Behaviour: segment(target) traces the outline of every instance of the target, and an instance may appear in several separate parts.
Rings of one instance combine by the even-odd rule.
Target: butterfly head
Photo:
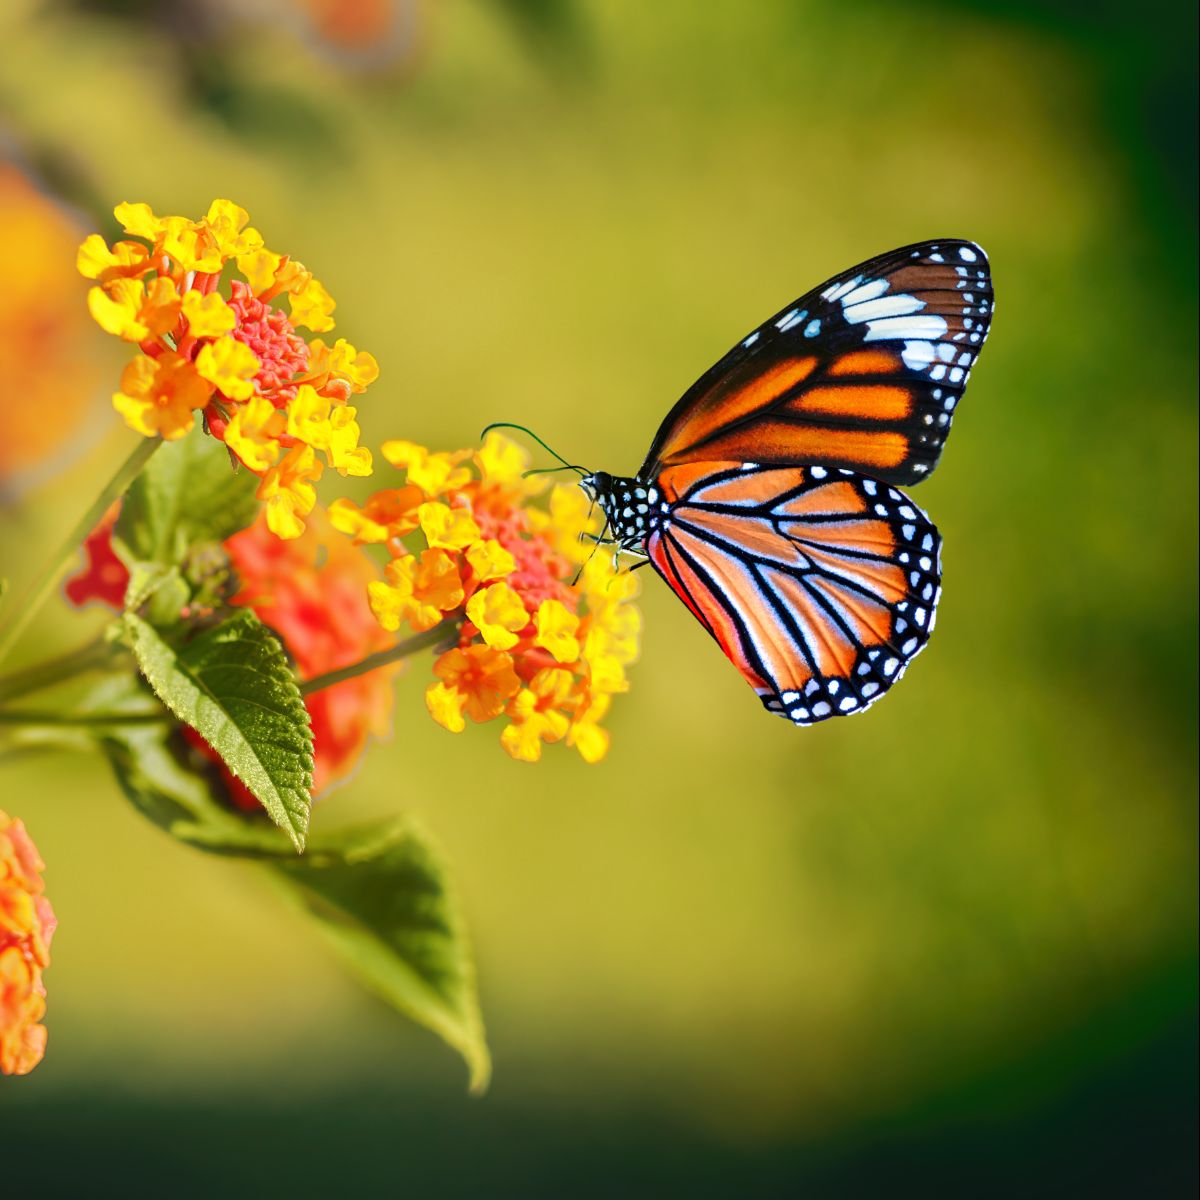
[[[583,476],[579,482],[582,489],[591,501],[599,503],[602,509],[607,512],[607,501],[611,497],[613,477],[605,472],[594,472]]]

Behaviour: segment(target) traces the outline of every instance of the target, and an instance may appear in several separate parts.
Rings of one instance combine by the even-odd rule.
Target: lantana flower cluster
[[[40,1023],[45,1011],[45,989],[41,975],[49,964],[49,944],[57,922],[45,892],[41,873],[45,867],[23,824],[0,810],[0,1074],[25,1075],[43,1059],[47,1040],[47,1029]]]
[[[375,359],[340,338],[330,347],[322,338],[304,339],[298,328],[325,334],[333,329],[334,300],[302,263],[268,249],[243,208],[219,198],[198,222],[181,216],[158,216],[144,203],[120,203],[113,212],[131,239],[110,246],[97,233],[88,237],[77,252],[79,272],[95,282],[88,295],[89,312],[103,329],[141,350],[126,366],[112,402],[130,427],[143,435],[175,439],[189,433],[199,412],[209,433],[222,440],[244,465],[262,478],[257,497],[265,502],[268,526],[280,538],[298,537],[316,500],[314,485],[327,465],[344,475],[367,476],[373,470],[370,450],[359,446],[360,431],[351,399],[379,376]]]
[[[357,542],[385,544],[392,555],[383,580],[368,585],[370,606],[384,630],[424,632],[444,625],[449,646],[436,660],[425,700],[432,718],[450,732],[461,732],[467,723],[506,718],[500,741],[514,759],[537,762],[544,744],[566,741],[590,764],[605,757],[610,737],[601,724],[614,695],[628,689],[626,669],[637,656],[641,614],[631,602],[639,587],[634,576],[616,571],[610,556],[581,537],[596,528],[586,497],[576,485],[553,486],[547,510],[531,503],[549,487],[544,478],[526,478],[527,454],[513,442],[493,431],[478,452],[434,452],[408,441],[386,441],[381,450],[388,462],[405,473],[402,485],[377,492],[361,508],[343,498],[330,507],[331,522]]]

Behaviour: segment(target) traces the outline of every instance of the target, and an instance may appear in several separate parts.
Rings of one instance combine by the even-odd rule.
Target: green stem
[[[444,620],[432,629],[407,639],[386,650],[375,653],[345,667],[316,676],[299,684],[301,693],[305,695],[313,693],[403,659],[444,642],[456,631],[459,619],[455,617]]]
[[[5,659],[69,566],[73,556],[113,502],[122,496],[161,444],[161,438],[140,438],[137,446],[73,528],[63,543],[30,585],[7,626],[0,635],[0,663]]]
[[[171,718],[165,710],[152,713],[94,713],[66,714],[32,710],[0,709],[0,726],[13,725],[32,727],[84,727],[122,725],[143,725],[168,722]]]
[[[106,666],[119,651],[119,647],[99,637],[60,656],[0,676],[0,703],[51,687],[85,673]]]

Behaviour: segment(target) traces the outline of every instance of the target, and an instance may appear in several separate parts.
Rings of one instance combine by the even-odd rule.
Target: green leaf
[[[207,852],[238,857],[271,858],[295,858],[295,849],[289,837],[264,820],[241,815],[219,801],[214,792],[215,780],[203,769],[190,769],[175,751],[174,743],[180,741],[177,727],[159,726],[115,728],[105,731],[99,742],[126,797],[141,814],[178,840]]]
[[[254,494],[259,480],[246,470],[235,471],[224,444],[209,436],[198,425],[187,437],[162,445],[127,491],[114,532],[127,551],[126,559],[172,564],[181,562],[188,548],[197,542],[219,542],[253,522],[257,507]]]
[[[279,641],[250,610],[242,609],[224,622],[179,645],[167,641],[150,623],[130,611],[122,619],[127,639],[142,672],[161,701],[179,719],[197,731],[262,804],[274,822],[287,832],[298,850],[303,851],[308,826],[313,757],[308,714]]]
[[[303,858],[272,861],[270,870],[317,921],[326,939],[366,987],[413,1020],[434,1031],[463,1056],[469,1068],[471,1091],[485,1090],[491,1072],[477,993],[474,966],[464,921],[443,863],[429,839],[409,819],[397,818],[386,823],[315,840]]]
[[[271,825],[228,809],[215,796],[211,777],[188,769],[173,750],[170,736],[161,727],[112,729],[100,742],[126,795],[142,814],[178,839],[207,852],[260,860],[286,898],[315,920],[321,933],[364,985],[409,1018],[435,1032],[462,1055],[469,1067],[472,1091],[482,1091],[490,1075],[490,1058],[483,1030],[471,951],[465,924],[446,869],[431,842],[409,820],[397,819],[352,831],[314,835],[304,856],[297,859],[287,838]]]

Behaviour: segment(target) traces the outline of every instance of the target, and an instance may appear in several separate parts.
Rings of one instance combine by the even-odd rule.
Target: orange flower
[[[43,863],[22,822],[0,811],[0,1074],[26,1075],[43,1059],[48,1031],[39,1023],[45,1012],[45,990],[41,974],[49,964],[49,944],[57,922],[49,902],[43,895]]]
[[[86,239],[76,255],[79,271],[94,282],[88,297],[89,310],[103,330],[140,347],[141,353],[127,365],[113,405],[131,427],[146,436],[183,437],[202,410],[206,430],[226,443],[248,468],[265,478],[259,497],[268,502],[268,526],[279,538],[298,538],[315,500],[311,485],[326,464],[344,475],[370,475],[372,454],[359,445],[360,429],[348,397],[361,392],[379,375],[375,359],[339,338],[331,348],[319,338],[308,343],[296,330],[303,325],[315,332],[332,330],[334,301],[304,265],[267,249],[244,209],[219,198],[200,220],[157,215],[145,204],[121,204],[113,211],[129,236],[148,242],[121,241],[110,247],[95,233]],[[221,293],[222,279],[236,267],[242,277],[230,280],[228,296]],[[287,313],[272,302],[285,295],[289,302]]]
[[[81,443],[89,437],[88,412],[111,393],[111,366],[104,362],[104,336],[95,329],[79,299],[79,284],[70,260],[81,233],[72,214],[42,193],[26,175],[10,163],[0,162],[0,319],[0,372],[6,399],[0,403],[0,480],[7,495],[36,481],[39,469],[71,458],[62,452],[64,444]]]
[[[515,672],[512,658],[506,653],[479,645],[471,645],[463,649],[452,649],[443,654],[434,664],[434,672],[448,689],[452,689],[463,697],[466,714],[474,721],[483,722],[498,716],[503,710],[507,700],[516,694],[520,687],[520,682]]]
[[[607,734],[599,725],[613,694],[628,689],[626,668],[636,657],[641,615],[632,604],[638,582],[628,575],[616,575],[607,554],[592,555],[579,536],[594,529],[586,499],[577,488],[553,488],[548,512],[532,505],[546,482],[524,477],[528,459],[520,447],[493,431],[477,453],[434,453],[407,440],[384,443],[383,457],[406,472],[406,485],[375,494],[360,511],[348,501],[334,502],[334,524],[362,541],[387,542],[393,556],[383,581],[370,584],[370,606],[385,630],[393,631],[406,624],[417,633],[444,621],[457,627],[458,646],[439,657],[433,670],[439,681],[426,690],[426,705],[434,720],[452,733],[464,730],[466,716],[479,723],[505,714],[510,720],[500,739],[505,751],[520,761],[538,761],[544,744],[566,740],[587,762],[598,762],[608,750]],[[427,548],[418,557],[402,541],[419,529]]]

